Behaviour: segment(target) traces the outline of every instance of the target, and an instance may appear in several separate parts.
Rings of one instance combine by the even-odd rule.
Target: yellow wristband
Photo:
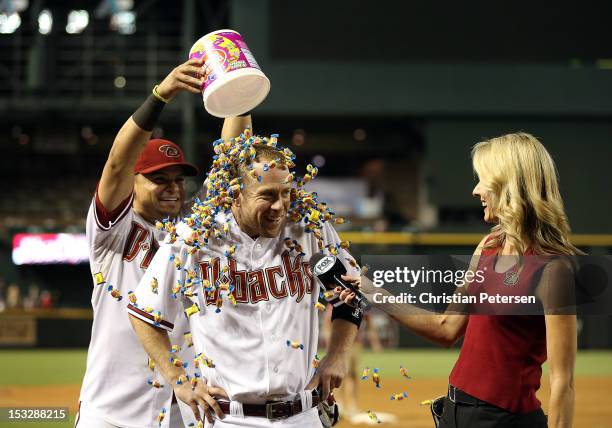
[[[155,85],[152,90],[152,93],[155,98],[162,102],[167,104],[169,101],[169,99],[167,99],[162,96],[158,93],[157,89],[159,85]]]

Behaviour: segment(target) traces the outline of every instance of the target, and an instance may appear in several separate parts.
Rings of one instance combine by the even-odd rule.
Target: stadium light
[[[68,15],[68,21],[66,27],[66,32],[69,34],[78,34],[82,32],[86,28],[89,23],[89,13],[85,10],[71,10]]]
[[[43,9],[39,15],[38,20],[38,30],[40,34],[46,35],[50,33],[52,29],[53,23],[53,18],[51,12],[47,9]]]
[[[128,11],[123,11],[115,13],[111,16],[110,27],[116,31],[120,34],[127,35],[135,33],[136,29],[136,17],[134,12]]]
[[[133,9],[134,4],[133,0],[102,0],[96,8],[94,12],[94,16],[99,19],[115,14],[119,12],[126,11]]]
[[[0,13],[0,34],[9,34],[13,33],[20,27],[21,23],[21,18],[17,12],[13,12],[10,14]]]
[[[5,0],[0,3],[0,8],[10,12],[23,12],[28,8],[29,4],[29,0]]]

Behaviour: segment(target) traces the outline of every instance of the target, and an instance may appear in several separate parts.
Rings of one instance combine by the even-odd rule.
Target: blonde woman
[[[449,377],[449,389],[440,423],[443,428],[514,427],[571,427],[574,409],[574,382],[573,375],[576,350],[576,315],[442,315],[420,314],[402,315],[397,312],[391,315],[409,329],[446,347],[464,338],[459,357]],[[485,221],[494,225],[490,234],[484,237],[474,253],[473,265],[481,269],[485,259],[493,261],[493,269],[487,270],[484,286],[499,287],[504,281],[504,274],[515,266],[522,266],[517,272],[513,286],[537,282],[536,292],[546,313],[552,312],[546,297],[554,294],[559,281],[573,276],[564,263],[545,263],[529,262],[527,255],[573,255],[579,252],[569,241],[570,230],[560,194],[554,162],[542,144],[532,135],[525,133],[513,133],[476,144],[472,151],[473,166],[479,180],[472,194],[482,202]],[[542,372],[541,366],[547,359],[550,367],[550,393],[547,420],[536,397]],[[350,302],[352,294],[343,293],[341,297]]]

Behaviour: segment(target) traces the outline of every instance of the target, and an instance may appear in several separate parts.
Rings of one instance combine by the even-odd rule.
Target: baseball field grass
[[[448,375],[457,357],[458,350],[434,350],[410,349],[406,350],[389,350],[379,353],[365,351],[359,356],[358,377],[365,366],[380,369],[381,388],[376,388],[371,379],[357,381],[358,406],[361,411],[371,410],[377,413],[386,427],[432,427],[428,408],[419,405],[421,401],[444,394]],[[0,427],[14,428],[55,427],[73,427],[80,385],[85,368],[86,350],[0,350],[0,407],[34,406],[43,407],[68,407],[70,411],[70,422],[12,422],[0,421]],[[612,400],[609,395],[612,388],[612,351],[582,351],[578,354],[576,368],[576,428],[612,428]],[[344,428],[359,426],[359,422],[368,423],[369,419],[363,414],[357,414],[352,425],[347,418],[338,426]],[[548,391],[548,382],[545,370],[540,397],[546,410]],[[401,401],[390,400],[390,396],[407,392],[409,396]],[[400,365],[406,367],[411,379],[403,378],[399,372]]]

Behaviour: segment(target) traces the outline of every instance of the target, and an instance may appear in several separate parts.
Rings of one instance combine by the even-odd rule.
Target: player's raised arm
[[[224,120],[223,126],[221,134],[221,138],[225,141],[238,136],[247,128],[252,129],[252,118],[250,114],[238,116],[233,117],[229,117]]]
[[[134,183],[134,168],[138,157],[150,138],[152,131],[160,116],[166,104],[179,92],[183,90],[199,94],[201,82],[205,78],[201,75],[203,60],[193,58],[173,69],[160,84],[153,89],[151,94],[145,101],[124,124],[116,136],[102,173],[97,192],[100,201],[107,211],[111,211],[118,207],[133,191]]]
[[[225,117],[220,137],[225,141],[229,141],[232,138],[236,138],[247,128],[252,129],[252,118],[250,114],[246,114],[248,115],[234,116],[226,118]],[[206,182],[203,182],[198,191],[190,198],[185,200],[181,211],[181,215],[185,215],[190,212],[190,210],[194,203],[195,198],[204,199],[206,192]]]

